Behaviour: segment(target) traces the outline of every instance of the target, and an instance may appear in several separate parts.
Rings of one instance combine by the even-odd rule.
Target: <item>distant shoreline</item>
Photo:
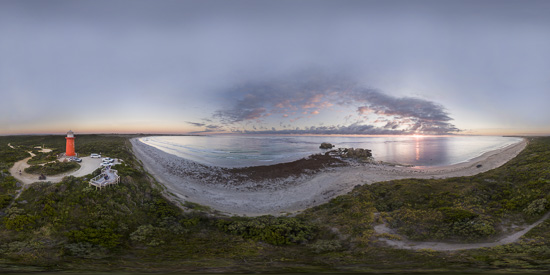
[[[328,138],[319,136],[281,137],[277,135],[270,135],[265,138],[249,135],[234,136],[182,137],[157,136],[143,137],[138,140],[163,151],[197,163],[213,167],[228,168],[238,168],[259,166],[290,162],[316,154],[325,154],[327,149],[319,149],[319,143],[330,141],[337,146],[331,149],[358,147],[370,149],[376,161],[403,166],[446,166],[468,161],[486,152],[498,149],[518,142],[523,138],[513,137],[459,137],[425,136],[421,138],[409,136],[373,137],[362,137]]]
[[[255,216],[267,214],[278,215],[297,212],[324,203],[337,196],[350,192],[356,185],[369,184],[384,181],[409,178],[442,178],[466,176],[470,176],[496,168],[504,164],[519,154],[527,145],[526,139],[503,148],[487,152],[466,162],[445,166],[423,167],[404,167],[381,164],[361,164],[346,166],[337,165],[320,168],[316,172],[298,175],[294,174],[287,177],[279,178],[266,177],[265,179],[248,180],[246,175],[239,178],[218,168],[196,163],[162,151],[141,142],[136,138],[132,138],[133,151],[137,158],[143,162],[144,168],[166,187],[167,194],[174,194],[171,199],[179,201],[189,201],[205,205],[224,213],[249,216]]]

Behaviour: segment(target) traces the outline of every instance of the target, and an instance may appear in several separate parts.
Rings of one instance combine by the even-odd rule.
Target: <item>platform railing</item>
[[[118,184],[120,180],[120,177],[117,170],[109,168],[110,167],[106,167],[101,170],[101,174],[95,177],[90,180],[89,185],[93,185],[97,188],[102,189],[102,188],[112,184]],[[105,179],[105,176],[108,176],[108,179]]]

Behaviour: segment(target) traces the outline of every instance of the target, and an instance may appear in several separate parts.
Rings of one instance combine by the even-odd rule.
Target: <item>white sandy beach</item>
[[[280,180],[268,180],[259,184],[255,182],[236,184],[229,184],[219,177],[209,178],[210,171],[216,171],[216,167],[203,166],[167,153],[145,144],[136,139],[132,139],[134,153],[143,163],[146,170],[165,186],[169,194],[173,194],[178,201],[189,201],[208,206],[224,213],[250,216],[254,216],[267,214],[278,215],[300,211],[326,202],[335,197],[349,192],[357,185],[368,184],[396,179],[413,178],[443,178],[465,176],[470,176],[496,168],[507,162],[521,152],[527,146],[527,141],[523,140],[507,147],[486,153],[467,162],[447,166],[431,167],[403,167],[378,164],[365,164],[327,169],[314,175]],[[195,178],[180,171],[196,171]],[[204,180],[196,180],[199,176]]]

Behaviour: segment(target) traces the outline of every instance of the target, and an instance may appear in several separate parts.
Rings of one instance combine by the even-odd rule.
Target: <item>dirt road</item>
[[[543,222],[550,217],[550,212],[549,212],[543,216],[543,217],[533,224],[526,226],[521,230],[500,236],[498,240],[492,242],[470,243],[456,243],[434,242],[422,242],[406,240],[393,240],[382,238],[380,239],[390,246],[402,249],[413,249],[411,250],[429,249],[439,251],[447,251],[462,250],[482,248],[508,244],[515,242],[529,231]],[[381,224],[374,227],[376,233],[387,233],[394,234],[394,232],[384,224]]]
[[[24,184],[30,184],[36,182],[60,182],[64,177],[69,176],[81,177],[90,174],[94,171],[99,168],[101,163],[101,159],[97,158],[83,157],[81,163],[78,163],[82,166],[78,170],[70,172],[60,174],[52,176],[47,176],[46,180],[38,180],[38,175],[26,173],[24,169],[30,166],[27,162],[30,159],[35,155],[30,151],[31,156],[15,163],[13,167],[9,170],[10,174],[16,178],[20,182]]]

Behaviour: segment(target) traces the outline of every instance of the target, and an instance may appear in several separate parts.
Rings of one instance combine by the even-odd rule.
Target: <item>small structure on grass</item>
[[[89,183],[90,186],[95,186],[97,190],[97,188],[101,189],[106,186],[114,184],[118,184],[120,180],[120,177],[117,170],[113,169],[112,170],[110,166],[107,166],[101,170],[101,174],[91,179]]]

